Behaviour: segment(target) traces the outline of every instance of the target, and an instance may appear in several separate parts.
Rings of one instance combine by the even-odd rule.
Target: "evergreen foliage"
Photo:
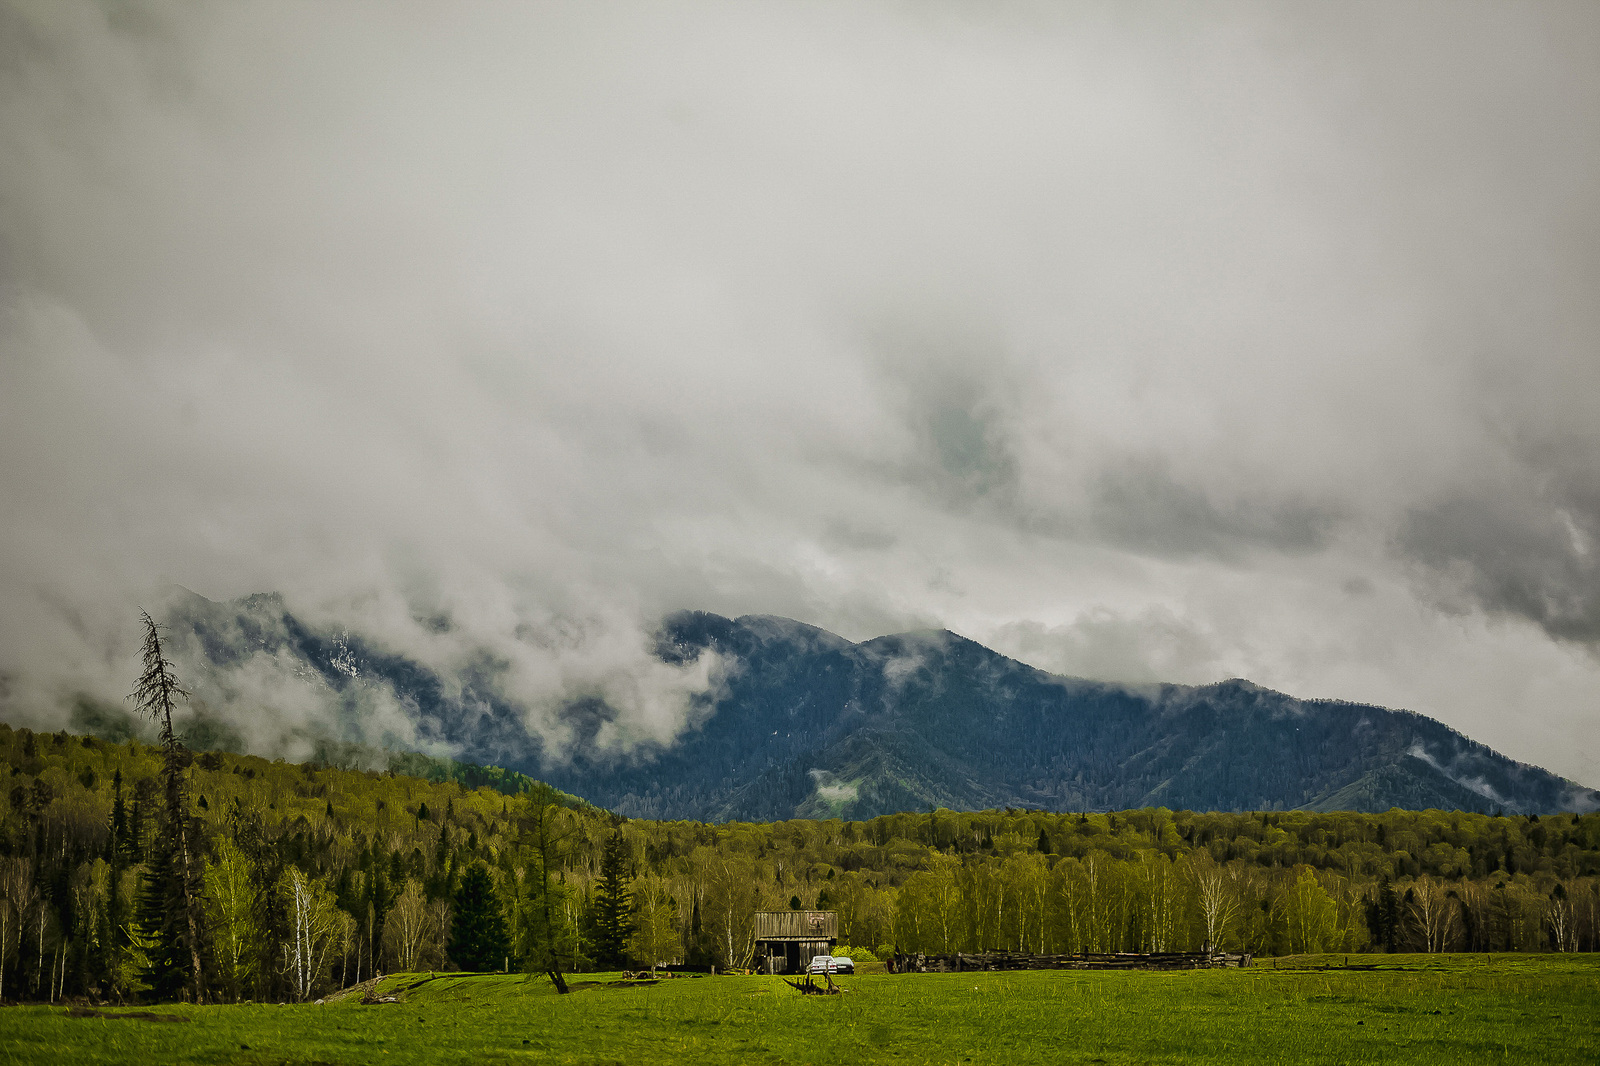
[[[497,897],[494,884],[485,866],[476,862],[467,868],[455,892],[449,956],[461,968],[473,971],[485,971],[501,967],[510,954],[510,944],[501,902]]]
[[[628,946],[635,929],[631,886],[632,879],[626,872],[626,846],[619,824],[605,843],[602,854],[600,878],[596,886],[592,908],[592,937],[593,955],[596,965],[603,970],[619,969],[626,963]]]
[[[176,700],[188,698],[163,653],[159,626],[147,612],[140,612],[146,633],[142,651],[143,671],[130,697],[159,727],[162,749],[162,779],[165,796],[164,817],[158,823],[152,869],[161,871],[155,878],[147,874],[142,929],[153,942],[151,979],[158,994],[170,991],[166,984],[176,975],[185,975],[196,1002],[204,1002],[206,986],[202,966],[204,920],[201,914],[200,883],[202,875],[192,838],[185,772],[192,758],[174,733],[172,716]],[[184,954],[188,966],[174,969],[174,960]]]
[[[184,893],[177,862],[176,848],[172,846],[173,834],[158,830],[147,864],[143,866],[135,908],[138,933],[146,946],[140,978],[157,1000],[179,999],[185,989],[192,986],[194,974],[188,949]]]

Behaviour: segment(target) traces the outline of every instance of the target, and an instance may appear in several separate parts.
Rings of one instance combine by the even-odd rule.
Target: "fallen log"
[[[789,980],[785,978],[785,983],[803,994],[810,995],[837,995],[843,990],[835,984],[830,975],[824,974],[826,986],[815,983],[811,975],[807,974],[803,982]]]

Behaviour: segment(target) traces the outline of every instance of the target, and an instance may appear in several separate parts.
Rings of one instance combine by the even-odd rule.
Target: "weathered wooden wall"
[[[832,911],[779,911],[779,912],[755,912],[754,937],[755,941],[786,940],[833,941],[837,939],[837,913]]]

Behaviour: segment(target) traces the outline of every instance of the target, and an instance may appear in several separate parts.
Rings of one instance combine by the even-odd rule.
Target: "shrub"
[[[877,953],[870,948],[841,945],[832,949],[832,954],[837,957],[848,957],[857,962],[869,961],[874,962],[881,961]]]

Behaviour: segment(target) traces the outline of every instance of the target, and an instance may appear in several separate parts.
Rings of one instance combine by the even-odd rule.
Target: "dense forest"
[[[0,994],[8,998],[303,1000],[385,971],[454,967],[568,972],[656,963],[737,969],[750,960],[753,912],[793,907],[836,910],[849,953],[1007,949],[1045,952],[1226,949],[1263,955],[1320,951],[1591,951],[1600,948],[1600,814],[1513,817],[1447,811],[1204,813],[1158,809],[1076,814],[1012,810],[887,815],[867,821],[812,820],[754,824],[627,820],[514,775],[467,771],[415,757],[405,764],[441,779],[215,752],[170,757],[164,746],[0,727]],[[176,867],[165,781],[180,776],[192,869],[186,885]],[[192,945],[182,920],[186,897],[196,917]]]

